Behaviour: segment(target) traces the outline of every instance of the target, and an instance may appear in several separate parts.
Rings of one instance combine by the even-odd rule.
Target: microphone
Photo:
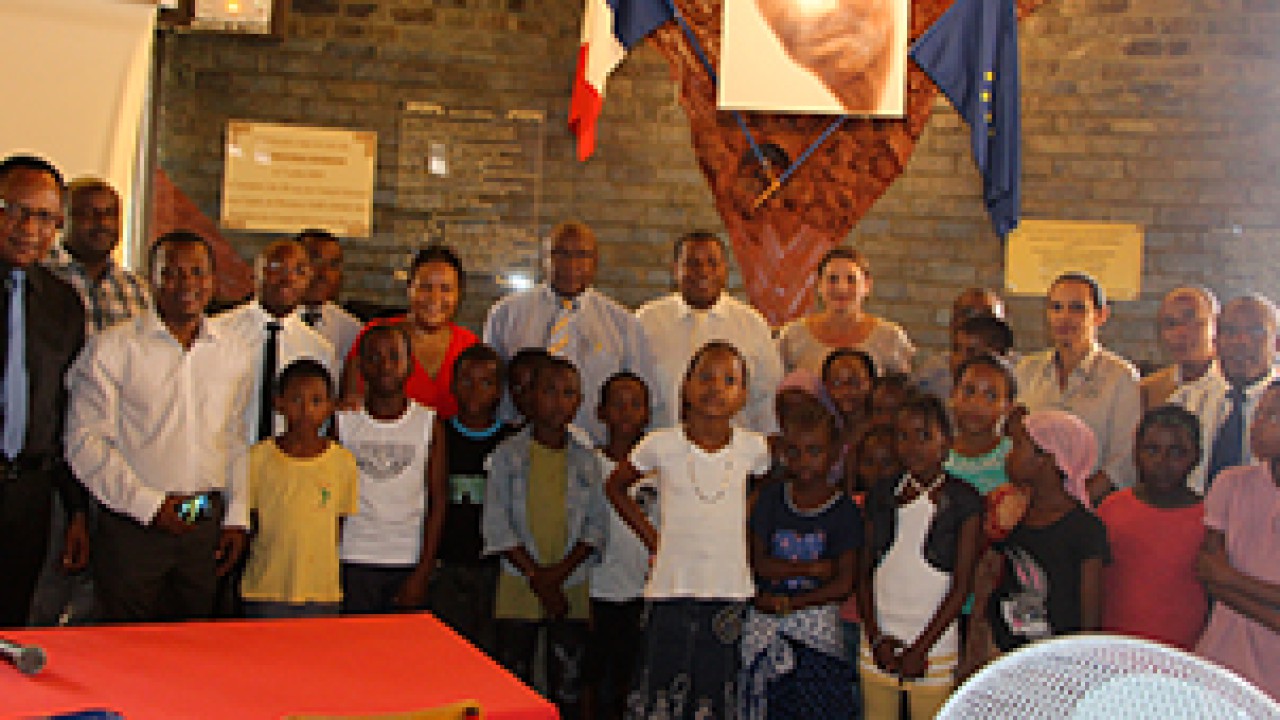
[[[19,671],[26,675],[34,675],[40,672],[46,664],[47,658],[45,651],[41,648],[33,645],[25,645],[0,638],[0,654]]]

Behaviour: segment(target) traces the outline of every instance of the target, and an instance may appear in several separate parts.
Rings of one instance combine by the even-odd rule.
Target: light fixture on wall
[[[179,19],[179,24],[193,30],[215,31],[251,34],[271,34],[275,32],[280,13],[277,5],[281,0],[180,0],[180,10],[185,17]]]

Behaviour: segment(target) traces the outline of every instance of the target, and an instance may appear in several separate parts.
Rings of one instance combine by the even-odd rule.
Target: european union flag
[[[1020,212],[1021,142],[1019,95],[1019,70],[1015,0],[956,0],[946,13],[914,43],[909,54],[919,67],[930,76],[970,127],[973,157],[984,181],[984,199],[995,230],[1002,238],[1018,225]]]

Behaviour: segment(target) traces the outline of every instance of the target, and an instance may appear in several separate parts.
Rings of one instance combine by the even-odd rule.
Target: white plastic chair
[[[1206,660],[1174,648],[1129,637],[1091,634],[1063,637],[1040,642],[1001,657],[974,675],[954,693],[936,718],[940,720],[1242,720],[1280,718],[1280,705],[1238,675]]]

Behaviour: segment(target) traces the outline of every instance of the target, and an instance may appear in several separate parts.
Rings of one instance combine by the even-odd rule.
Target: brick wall
[[[366,128],[380,133],[374,237],[352,243],[349,296],[392,303],[403,297],[394,273],[420,239],[394,233],[398,113],[406,99],[543,110],[547,114],[540,232],[564,217],[576,216],[595,226],[602,240],[599,286],[632,307],[669,288],[669,241],[682,230],[720,227],[689,145],[688,132],[665,62],[649,47],[632,54],[610,86],[595,158],[578,165],[564,121],[577,47],[581,0],[292,0],[282,39],[168,33],[162,38],[161,113],[157,140],[161,167],[205,212],[217,216],[225,120],[233,118]],[[1227,296],[1252,288],[1280,298],[1280,274],[1271,261],[1280,227],[1272,204],[1279,198],[1280,118],[1275,111],[1280,65],[1273,40],[1280,28],[1280,0],[1052,0],[1021,24],[1026,217],[1140,223],[1148,229],[1141,300],[1118,304],[1103,341],[1136,360],[1158,361],[1152,318],[1160,294],[1179,283],[1203,283]],[[982,210],[979,180],[969,157],[967,129],[943,102],[935,113],[907,171],[850,236],[871,258],[875,279],[872,310],[903,324],[921,346],[941,347],[949,299],[964,286],[1001,283],[1003,251]],[[1014,298],[1009,305],[1020,348],[1044,344],[1039,299]],[[502,288],[481,272],[473,279],[461,319],[475,326]],[[251,256],[271,235],[226,233],[243,255]]]

